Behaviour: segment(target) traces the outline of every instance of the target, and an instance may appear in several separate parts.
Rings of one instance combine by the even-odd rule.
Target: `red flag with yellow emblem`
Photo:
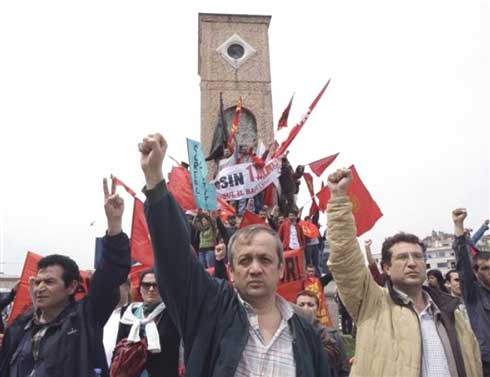
[[[307,277],[304,281],[303,285],[305,290],[310,291],[316,295],[319,301],[319,305],[317,315],[317,317],[321,324],[326,327],[332,327],[333,325],[328,311],[327,304],[325,301],[325,297],[323,293],[323,286],[320,280],[316,277]]]
[[[383,215],[377,204],[371,196],[369,192],[361,180],[356,170],[354,165],[349,167],[352,173],[352,182],[348,191],[348,195],[352,203],[353,211],[357,230],[356,235],[358,237],[371,229],[377,221]],[[317,194],[320,202],[320,209],[326,208],[327,203],[330,198],[330,192],[327,185]]]

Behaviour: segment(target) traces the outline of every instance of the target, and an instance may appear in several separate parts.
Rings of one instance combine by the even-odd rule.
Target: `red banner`
[[[295,302],[297,293],[303,289],[303,281],[305,276],[304,271],[304,253],[302,249],[297,249],[284,252],[284,274],[282,279],[281,279],[277,288],[277,293],[279,294],[287,300],[291,302]]]

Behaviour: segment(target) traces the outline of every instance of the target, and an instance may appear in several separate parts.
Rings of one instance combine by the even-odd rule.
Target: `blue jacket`
[[[249,324],[247,315],[234,290],[226,281],[212,278],[198,262],[191,250],[189,225],[182,211],[166,188],[165,183],[161,182],[153,190],[145,191],[147,198],[145,210],[154,251],[156,276],[162,298],[167,305],[167,309],[182,336],[185,350],[186,376],[212,377],[233,377],[249,337]],[[293,337],[293,349],[296,366],[297,376],[320,377],[330,376],[327,357],[323,350],[319,334],[307,320],[295,314],[290,320],[289,324]]]
[[[479,283],[476,279],[474,275],[467,241],[465,236],[456,237],[453,246],[457,261],[457,270],[459,274],[462,294],[473,330],[480,344],[480,348],[485,371],[490,374],[490,290]]]
[[[103,261],[96,270],[91,280],[88,294],[81,301],[74,301],[67,305],[60,315],[51,323],[46,335],[42,338],[39,359],[41,363],[36,377],[90,377],[94,375],[94,368],[101,368],[103,377],[109,376],[102,339],[104,326],[119,300],[119,285],[126,281],[130,268],[130,254],[128,237],[124,233],[111,237],[103,237]],[[30,324],[33,316],[32,310],[17,318],[7,330],[0,353],[0,377],[10,377],[11,369],[18,368],[23,369],[27,364],[32,365],[31,349],[30,345],[32,337]]]

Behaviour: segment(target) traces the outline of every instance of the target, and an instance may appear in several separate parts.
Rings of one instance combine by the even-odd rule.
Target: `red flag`
[[[312,204],[310,208],[309,215],[311,217],[312,217],[319,211],[319,207],[317,203],[316,202],[315,197],[312,197]]]
[[[227,146],[230,151],[233,150],[233,139],[238,129],[240,118],[241,109],[242,103],[242,97],[240,96],[237,101],[237,105],[236,106],[234,119],[232,125],[230,132],[227,143]]]
[[[320,281],[317,277],[307,277],[304,281],[304,290],[310,291],[316,295],[319,301],[318,313],[317,316],[320,322],[324,326],[329,327],[333,327],[327,305],[323,291],[323,287]]]
[[[319,160],[313,162],[309,164],[310,169],[319,177],[321,176],[321,175],[330,164],[335,160],[339,153],[332,155]]]
[[[356,170],[354,164],[349,168],[352,173],[352,182],[348,191],[348,195],[352,203],[353,211],[357,230],[356,235],[358,237],[371,229],[377,221],[383,215],[377,204],[373,199],[361,180]],[[330,198],[330,192],[327,186],[317,194],[321,204],[324,203],[326,209],[326,204]]]
[[[253,224],[265,224],[265,219],[248,210],[245,210],[239,227],[240,229]]]
[[[116,177],[113,175],[111,175],[111,178],[115,180],[115,184],[124,187],[127,192],[132,196],[135,197],[136,195],[135,191],[134,191],[130,188],[124,183]]]
[[[137,261],[146,266],[153,266],[153,253],[149,231],[144,212],[144,205],[142,201],[136,198],[135,197],[134,203],[131,234],[131,259]]]
[[[167,186],[168,190],[172,193],[175,199],[184,211],[189,210],[195,209],[196,207],[192,189],[190,173],[187,169],[181,166],[176,167],[174,166],[168,176],[168,182]]]
[[[227,202],[222,198],[218,196],[217,201],[218,208],[220,211],[220,215],[219,215],[222,221],[226,219],[230,216],[235,214],[236,212],[234,207]]]
[[[283,112],[278,122],[277,130],[279,130],[283,128],[286,128],[288,124],[287,124],[289,113],[292,105],[293,97],[294,99],[294,94],[293,94],[287,106]]]
[[[303,175],[305,181],[307,185],[307,187],[311,197],[314,198],[314,191],[313,182],[313,178],[311,175],[311,174],[305,172]]]
[[[311,104],[307,112],[296,126],[291,129],[290,133],[287,138],[274,153],[274,157],[279,157],[283,155],[286,151],[289,146],[301,129],[306,122],[310,115],[330,83],[330,78],[328,81],[314,100]]]
[[[316,195],[319,201],[318,205],[319,209],[323,212],[326,210],[329,198],[330,198],[330,193],[328,187],[329,186],[325,186],[324,187],[322,183],[322,188]]]
[[[17,317],[32,307],[32,302],[31,297],[29,291],[29,277],[37,275],[37,264],[42,257],[43,256],[30,252],[28,252],[25,260],[20,279],[20,281],[15,298],[13,304],[11,312],[8,319],[8,326],[10,326]]]
[[[137,264],[132,266],[129,274],[129,279],[131,283],[132,301],[135,302],[142,301],[142,298],[139,289],[139,280],[141,272],[142,272],[152,267],[152,266],[145,265],[141,264]]]
[[[319,230],[315,224],[314,224],[310,221],[300,221],[298,224],[301,228],[305,236],[311,239],[317,238],[320,235]]]

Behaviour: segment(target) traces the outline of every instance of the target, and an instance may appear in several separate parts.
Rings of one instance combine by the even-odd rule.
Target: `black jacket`
[[[103,237],[103,260],[91,279],[88,295],[81,300],[71,302],[52,323],[41,342],[39,359],[42,363],[39,371],[45,371],[35,375],[39,377],[86,377],[93,376],[94,368],[102,368],[102,376],[108,376],[108,369],[102,339],[104,325],[119,301],[119,285],[126,281],[130,267],[130,254],[128,237],[123,233],[112,237]],[[7,330],[0,353],[0,377],[10,377],[10,367],[17,365],[24,353],[30,349],[31,337],[31,322],[33,315],[32,310],[20,316]]]
[[[165,309],[156,321],[160,337],[161,352],[155,354],[148,352],[148,356],[145,368],[148,372],[150,377],[158,377],[162,376],[169,377],[178,377],[179,355],[180,337],[177,330],[170,317],[166,309]],[[128,337],[131,327],[131,326],[120,323],[117,338],[116,344],[121,340]]]
[[[16,293],[13,289],[4,297],[5,298],[0,299],[0,333],[3,333],[4,331],[4,324],[2,319],[1,316],[2,311],[14,300]]]
[[[474,275],[470,255],[468,241],[464,236],[456,237],[453,246],[455,252],[457,263],[457,270],[459,274],[462,295],[473,330],[479,342],[485,375],[490,375],[490,290],[479,283]]]
[[[228,377],[234,375],[248,340],[249,332],[249,324],[246,312],[233,288],[225,281],[211,278],[199,263],[190,249],[190,235],[188,224],[182,211],[166,188],[163,181],[152,190],[145,192],[147,196],[145,210],[154,251],[156,276],[162,298],[171,317],[182,335],[185,351],[186,376],[206,377],[210,376]],[[288,322],[293,338],[293,348],[297,376],[317,376],[326,377],[330,376],[327,356],[323,350],[319,333],[304,319],[295,314]]]

